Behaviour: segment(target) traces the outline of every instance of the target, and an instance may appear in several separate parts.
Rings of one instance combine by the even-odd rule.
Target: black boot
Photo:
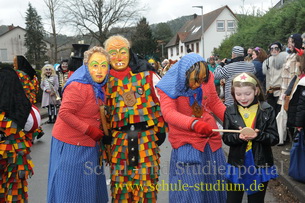
[[[53,121],[54,124],[56,121],[57,116],[55,114],[52,121]]]
[[[53,116],[49,115],[49,121],[48,119],[47,123],[54,123],[52,121],[52,117]]]
[[[42,131],[38,133],[40,134],[37,135],[37,139],[40,139],[44,134],[44,132]]]

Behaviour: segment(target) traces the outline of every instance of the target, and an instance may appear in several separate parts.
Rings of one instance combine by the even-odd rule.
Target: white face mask
[[[273,56],[275,56],[279,54],[280,52],[280,50],[278,46],[271,46],[270,49],[270,54]]]
[[[52,75],[52,71],[51,68],[46,68],[45,71],[45,75],[47,76],[51,76]]]
[[[68,69],[68,62],[63,62],[61,65],[62,70],[65,71]]]

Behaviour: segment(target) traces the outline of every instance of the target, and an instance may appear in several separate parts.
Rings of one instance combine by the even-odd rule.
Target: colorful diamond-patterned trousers
[[[143,131],[138,133],[138,142],[139,158],[137,166],[129,166],[128,159],[128,144],[127,133],[119,131],[114,131],[113,134],[112,154],[111,177],[111,182],[112,202],[118,202],[122,203],[129,202],[156,202],[157,194],[156,185],[158,181],[160,165],[159,167],[160,160],[159,148],[155,142],[158,139],[153,129]]]

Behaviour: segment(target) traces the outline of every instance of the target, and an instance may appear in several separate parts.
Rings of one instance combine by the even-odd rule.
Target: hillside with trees
[[[301,34],[305,32],[305,1],[300,0],[296,0],[285,4],[282,8],[274,8],[269,10],[266,14],[262,15],[259,14],[255,15],[238,15],[238,28],[236,33],[223,41],[219,48],[214,51],[214,54],[218,54],[221,58],[225,58],[231,57],[231,51],[233,46],[238,45],[245,47],[256,47],[258,46],[268,50],[268,45],[273,42],[278,41],[285,45],[287,42],[288,37],[292,34],[297,33]]]
[[[214,50],[214,54],[218,55],[222,58],[231,56],[231,50],[233,46],[238,45],[242,46],[246,48],[259,46],[267,50],[268,45],[272,42],[279,41],[285,45],[289,34],[298,33],[302,34],[305,30],[305,1],[299,0],[295,0],[284,4],[283,8],[274,8],[263,14],[254,10],[249,14],[236,14],[239,21],[236,33],[230,36],[222,42],[220,46]],[[150,25],[147,23],[148,27],[142,26],[148,33],[152,31],[152,36],[148,36],[153,42],[157,44],[156,50],[152,54],[156,54],[161,59],[167,56],[165,46],[169,41],[185,23],[193,18],[193,15],[183,16],[173,20]],[[57,42],[60,50],[65,43],[76,43],[80,40],[84,40],[84,43],[91,44],[101,44],[106,37],[115,34],[121,34],[132,40],[132,44],[146,46],[143,42],[137,42],[137,40],[141,40],[141,32],[137,31],[138,28],[133,24],[134,26],[113,27],[109,30],[106,29],[106,33],[102,33],[103,37],[95,37],[92,33],[88,31],[81,35],[70,37],[62,35],[57,35]],[[52,41],[50,35],[48,41]],[[140,21],[136,24],[141,25]],[[144,52],[144,49],[138,52]]]

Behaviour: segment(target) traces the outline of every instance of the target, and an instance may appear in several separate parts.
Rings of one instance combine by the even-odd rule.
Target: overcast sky
[[[272,6],[276,4],[278,0],[233,0],[174,0],[139,0],[143,5],[146,4],[148,9],[143,16],[145,16],[150,24],[165,22],[182,16],[189,15],[196,13],[201,16],[201,8],[194,8],[191,6],[203,6],[203,12],[204,14],[223,6],[228,5],[231,10],[236,13],[241,13],[243,4],[245,9],[250,12],[255,8],[255,10],[259,9],[265,11]],[[37,10],[38,14],[42,17],[44,25],[46,31],[50,31],[50,24],[46,14],[47,14],[47,10],[43,0],[1,0],[0,13],[0,25],[10,25],[19,26],[25,28],[25,14],[28,7],[28,2],[31,2],[32,6]],[[69,35],[69,33],[63,33]]]

